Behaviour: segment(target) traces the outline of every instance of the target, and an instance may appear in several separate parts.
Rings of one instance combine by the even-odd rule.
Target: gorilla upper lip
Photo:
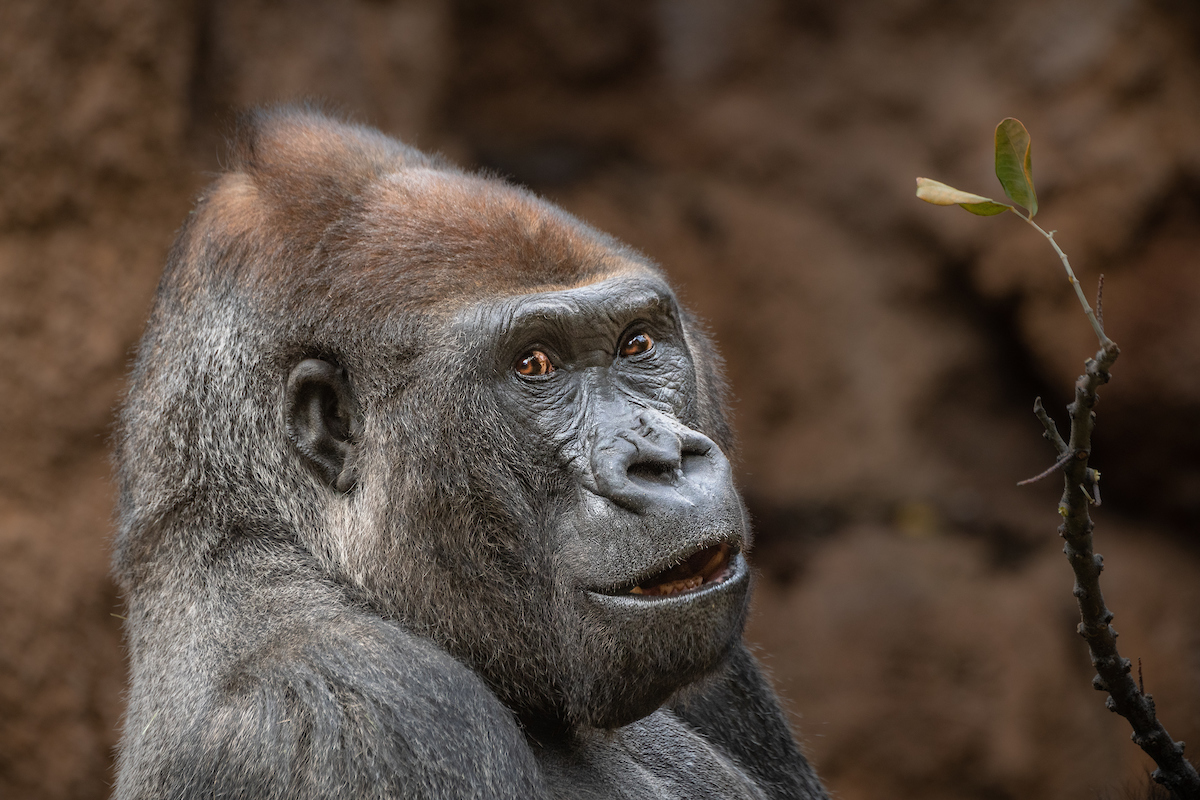
[[[702,548],[681,559],[672,566],[624,585],[606,594],[657,597],[678,595],[696,591],[704,587],[722,582],[729,576],[731,562],[737,551],[730,543],[724,542]]]

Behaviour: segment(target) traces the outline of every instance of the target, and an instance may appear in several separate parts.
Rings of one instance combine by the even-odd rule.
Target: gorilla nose
[[[729,466],[718,447],[708,437],[656,412],[644,411],[622,425],[615,426],[597,437],[591,460],[598,493],[630,511],[643,513],[656,509],[668,511],[674,506],[689,507],[704,503],[729,479]]]

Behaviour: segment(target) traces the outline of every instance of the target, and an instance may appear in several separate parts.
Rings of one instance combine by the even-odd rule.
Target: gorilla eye
[[[540,350],[530,350],[517,361],[515,368],[518,374],[527,377],[535,377],[547,375],[553,372],[555,368],[547,354]]]
[[[622,357],[629,357],[650,351],[654,346],[654,341],[649,335],[643,332],[639,332],[632,335],[627,338],[622,345],[619,352]]]

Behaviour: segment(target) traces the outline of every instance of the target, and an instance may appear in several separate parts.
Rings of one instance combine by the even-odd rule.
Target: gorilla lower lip
[[[705,585],[718,583],[728,576],[731,553],[730,544],[723,543],[705,548],[695,553],[678,565],[643,580],[628,590],[627,594],[646,596],[670,596],[695,590]]]

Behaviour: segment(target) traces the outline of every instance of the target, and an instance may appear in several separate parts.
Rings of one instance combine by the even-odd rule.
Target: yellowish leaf
[[[920,199],[935,205],[960,205],[969,212],[983,216],[995,215],[1009,209],[1010,206],[996,202],[990,198],[963,191],[931,179],[918,177],[916,195]]]
[[[918,177],[916,194],[918,198],[935,205],[975,204],[994,201],[989,198],[963,191],[937,181],[928,178]]]

